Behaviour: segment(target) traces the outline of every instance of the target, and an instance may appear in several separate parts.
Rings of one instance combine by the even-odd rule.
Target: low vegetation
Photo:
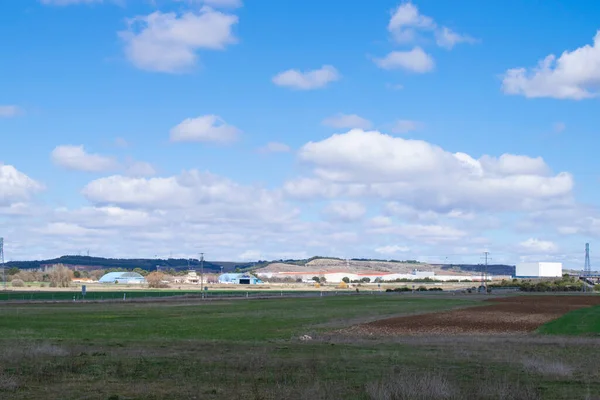
[[[555,399],[596,398],[600,393],[600,385],[595,374],[597,339],[567,339],[560,337],[430,337],[350,338],[332,333],[339,327],[394,315],[422,313],[480,304],[475,301],[449,297],[432,299],[422,295],[406,296],[381,295],[256,301],[198,302],[194,304],[92,304],[78,303],[8,307],[0,308],[0,398],[23,399],[39,398],[56,399],[192,399],[357,399],[372,400],[395,399]]]
[[[498,283],[494,283],[487,286],[490,288],[507,288],[505,287],[517,288],[521,291],[528,292],[577,292],[582,291],[583,282],[576,278],[565,274],[561,279],[547,280],[536,280],[538,281],[528,280],[514,279],[510,281],[504,280]]]

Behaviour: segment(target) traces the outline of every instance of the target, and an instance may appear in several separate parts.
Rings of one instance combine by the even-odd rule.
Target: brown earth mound
[[[359,325],[346,329],[345,333],[380,336],[385,335],[451,334],[508,334],[532,332],[543,324],[559,317],[572,310],[600,304],[600,296],[546,295],[538,296],[520,296],[489,300],[493,304],[451,311],[420,315],[392,318]]]

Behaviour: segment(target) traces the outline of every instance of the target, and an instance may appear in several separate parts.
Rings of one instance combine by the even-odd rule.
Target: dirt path
[[[600,296],[566,295],[533,295],[531,296],[517,296],[490,300],[490,305],[437,313],[384,319],[351,327],[339,333],[382,336],[397,335],[442,334],[505,334],[526,333],[534,331],[541,325],[559,317],[572,310],[595,305],[600,305]]]

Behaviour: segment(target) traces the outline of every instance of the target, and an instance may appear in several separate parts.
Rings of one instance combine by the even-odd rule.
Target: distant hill
[[[395,260],[367,259],[358,259],[358,258],[346,260],[338,258],[316,257],[302,260],[280,260],[264,264],[264,262],[257,264],[255,270],[260,273],[279,272],[330,271],[346,271],[356,273],[371,271],[401,273],[410,273],[415,269],[423,271],[432,271],[439,275],[450,274],[448,275],[461,274],[480,274],[483,268],[483,265],[455,264],[451,265],[422,263],[415,260],[407,260],[403,261]],[[516,267],[508,265],[495,264],[486,266],[488,273],[494,275],[509,275],[514,276]]]
[[[58,264],[63,264],[75,269],[83,270],[106,269],[118,269],[131,270],[138,268],[149,271],[156,270],[157,265],[164,270],[172,269],[176,271],[188,270],[188,259],[117,259],[72,255],[68,255],[53,259],[34,261],[11,261],[6,263],[7,268],[15,267],[23,270],[28,269],[41,269],[47,266]],[[204,270],[207,272],[220,272],[221,268],[225,272],[233,271],[237,269],[245,269],[252,267],[253,263],[226,262],[212,261],[204,261]],[[194,269],[200,269],[200,263],[196,260],[190,262],[190,267]]]
[[[261,269],[265,271],[269,270],[290,271],[302,270],[305,266],[309,269],[344,269],[347,265],[351,270],[362,271],[367,270],[397,272],[409,272],[413,269],[432,270],[439,274],[447,273],[452,274],[479,273],[483,270],[481,265],[456,264],[450,265],[421,263],[415,260],[409,260],[351,259],[347,261],[339,258],[315,256],[307,259],[293,259],[268,261],[262,260],[254,262],[204,261],[204,269],[206,273],[215,272],[251,271]],[[84,270],[104,269],[131,270],[138,268],[149,271],[155,271],[157,265],[163,270],[172,269],[176,271],[188,270],[188,259],[118,259],[72,255],[67,255],[55,259],[32,261],[11,261],[6,263],[7,268],[15,267],[23,270],[30,269],[42,269],[47,266],[58,264],[64,264],[73,269]],[[494,264],[488,266],[488,273],[496,275],[515,275],[515,266]],[[189,264],[191,268],[198,270],[201,264],[196,260],[192,260]]]

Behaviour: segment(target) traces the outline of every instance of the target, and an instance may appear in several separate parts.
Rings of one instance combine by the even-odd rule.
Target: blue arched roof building
[[[259,284],[263,283],[261,280],[254,276],[249,274],[233,273],[226,273],[221,275],[220,275],[218,279],[219,283],[243,284]]]
[[[141,274],[134,272],[111,272],[106,274],[99,279],[99,283],[136,284],[142,284],[147,283],[145,279]]]

